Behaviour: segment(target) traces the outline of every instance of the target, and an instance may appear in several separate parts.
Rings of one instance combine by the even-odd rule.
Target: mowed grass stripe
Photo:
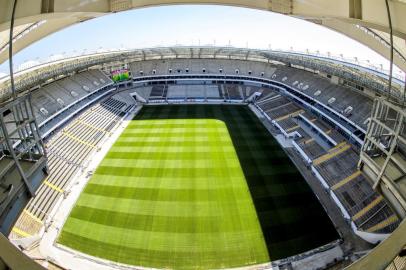
[[[172,152],[170,153],[188,152],[192,150],[200,153],[204,153],[204,152],[208,153],[213,152],[210,150],[214,150],[215,153],[223,152],[228,153],[232,153],[234,150],[232,146],[224,146],[220,145],[217,147],[214,146],[210,147],[206,145],[192,146],[184,146],[186,145],[178,146],[161,145],[139,146],[134,146],[130,145],[126,147],[124,146],[113,146],[112,149],[113,151],[124,152],[150,152],[165,153]]]
[[[227,134],[227,130],[222,129],[217,126],[207,126],[197,125],[190,127],[173,127],[170,125],[166,126],[148,128],[150,129],[146,130],[144,126],[141,130],[139,127],[130,127],[126,129],[123,135],[134,134],[153,134],[162,133],[166,136],[173,136],[181,134],[182,135],[187,135],[184,137],[188,137],[191,135],[197,136],[202,133],[208,135],[216,133],[217,134]]]
[[[210,169],[206,168],[154,168],[150,170],[146,170],[142,168],[134,168],[117,166],[113,167],[100,165],[96,170],[97,175],[125,176],[146,177],[169,177],[171,178],[175,176],[179,178],[186,178],[190,179],[196,176],[206,177],[206,179],[217,177],[223,177],[227,178],[229,176],[234,177],[238,177],[241,173],[236,170],[230,170],[218,168],[217,169],[211,168]]]
[[[182,126],[190,126],[190,127],[203,125],[207,127],[216,126],[220,123],[221,126],[221,122],[220,120],[212,119],[192,119],[195,121],[190,121],[190,119],[170,119],[164,118],[166,119],[161,120],[154,118],[153,120],[143,119],[143,121],[135,121],[130,123],[128,127],[130,129],[135,127],[140,128],[146,129],[147,130],[152,127],[161,126],[167,127],[170,126],[175,126],[173,127]]]
[[[153,263],[155,267],[168,268],[172,265],[205,265],[206,269],[213,269],[218,268],[218,258],[223,258],[222,263],[228,267],[236,267],[241,266],[240,261],[244,261],[250,264],[255,264],[257,260],[257,254],[253,251],[244,252],[244,249],[229,251],[218,250],[212,251],[203,251],[199,249],[191,248],[187,251],[183,252],[178,251],[174,252],[169,248],[164,251],[153,251],[148,248],[149,238],[144,238],[145,245],[144,248],[131,248],[120,245],[107,244],[99,241],[67,232],[64,232],[63,237],[65,242],[69,242],[72,248],[80,250],[88,254],[96,256],[99,254],[105,254],[104,258],[112,260],[112,261],[116,260],[116,253],[119,252],[121,259],[129,264],[136,265],[151,265],[151,257],[154,258]],[[214,246],[216,243],[210,243]],[[239,260],[235,260],[234,258],[239,258]],[[166,264],[166,267],[161,266]],[[193,268],[197,269],[198,267]]]
[[[174,132],[169,132],[167,131],[171,129],[164,130],[160,129],[157,128],[147,132],[143,130],[133,130],[125,132],[121,135],[124,138],[128,137],[144,139],[144,137],[163,137],[158,134],[164,134],[165,137],[192,138],[196,137],[197,136],[201,136],[202,132],[205,132],[206,136],[221,135],[227,136],[227,132],[218,132],[217,130],[209,129],[198,129],[191,131],[181,130],[179,129],[178,131]]]
[[[245,200],[239,199],[238,203],[227,201],[219,203],[218,201],[200,201],[192,203],[185,201],[170,201],[140,200],[109,197],[85,193],[81,193],[81,200],[77,202],[76,206],[85,206],[97,209],[102,209],[112,211],[136,214],[148,215],[155,214],[161,216],[216,216],[220,215],[227,216],[234,215],[240,213],[246,214],[250,212],[250,209],[243,206],[243,204],[249,204],[251,200],[247,199]]]
[[[139,117],[143,119],[169,118],[173,119],[192,118],[196,119],[207,118],[214,118],[225,121],[230,132],[234,146],[236,150],[255,204],[268,249],[269,254],[272,260],[288,257],[317,247],[339,238],[331,222],[304,179],[281,148],[279,144],[269,133],[256,116],[247,106],[187,105],[173,105],[169,106],[149,106],[140,112]],[[299,221],[291,222],[295,217],[280,218],[275,220],[273,215],[271,221],[268,213],[279,208],[288,209],[289,205],[305,215],[296,215]],[[285,188],[271,188],[275,185],[286,185]],[[301,190],[298,195],[297,188]],[[285,190],[286,197],[282,195]],[[301,233],[304,237],[298,237]],[[262,192],[258,192],[261,188]],[[296,214],[292,211],[292,215]]]
[[[149,267],[187,269],[196,269],[219,268],[250,265],[269,261],[269,257],[250,194],[232,142],[224,122],[217,120],[163,120],[152,121],[148,120],[146,125],[143,121],[133,121],[116,142],[98,168],[79,199],[64,227],[59,239],[62,243],[93,255],[121,262]],[[92,243],[99,247],[91,248]],[[180,259],[183,255],[189,257]],[[107,255],[106,250],[112,253]]]
[[[162,184],[158,192],[155,187],[143,187],[127,185],[130,181],[126,182],[125,189],[121,188],[124,186],[117,186],[113,184],[102,184],[94,182],[88,184],[86,188],[83,192],[87,194],[98,195],[102,196],[120,198],[124,199],[129,198],[139,200],[151,200],[152,197],[154,201],[195,201],[216,200],[217,196],[224,196],[229,195],[231,201],[236,200],[242,196],[244,191],[236,189],[232,189],[232,185],[228,184],[221,187],[213,188],[213,186],[205,184],[200,186],[193,185],[189,188],[186,188],[181,181],[177,188],[173,186],[163,187]],[[266,186],[266,191],[263,187],[253,188],[252,191],[257,199],[266,198],[270,194],[277,199],[275,200],[278,202],[277,206],[281,208],[286,207],[290,207],[300,205],[303,196],[306,196],[307,190],[297,183],[294,182],[286,185],[278,184],[270,185]],[[286,187],[291,188],[294,192],[290,194],[297,194],[296,199],[291,199],[286,193]]]
[[[126,189],[127,187],[134,188],[156,188],[156,185],[159,184],[160,188],[167,189],[203,189],[210,190],[208,189],[227,188],[239,187],[239,177],[226,177],[224,180],[226,181],[217,181],[215,184],[208,182],[206,177],[196,176],[192,179],[188,178],[166,177],[166,181],[162,181],[162,177],[142,177],[120,176],[111,177],[110,175],[102,175],[94,174],[98,176],[92,179],[92,184],[95,184],[107,186],[115,186],[119,185]]]
[[[249,230],[250,231],[241,230],[238,232],[203,232],[204,228],[212,225],[212,223],[199,224],[202,228],[197,230],[197,232],[185,233],[170,232],[166,231],[162,232],[157,231],[139,230],[129,229],[99,224],[92,222],[74,218],[70,218],[70,222],[64,227],[64,231],[91,239],[98,239],[98,241],[108,244],[124,246],[128,248],[145,248],[145,239],[149,239],[148,248],[152,251],[165,251],[169,249],[173,252],[186,252],[196,247],[202,252],[209,251],[231,251],[241,249],[246,250],[249,246],[240,247],[238,243],[242,240],[244,241],[256,240],[262,233]],[[170,224],[165,221],[166,226],[178,227],[182,224]],[[190,245],[191,239],[196,244]],[[217,247],[211,244],[216,241]]]
[[[229,188],[231,187],[212,189],[200,189],[196,188],[186,189],[166,189],[161,187],[158,191],[156,188],[142,188],[126,187],[125,189],[120,186],[109,186],[90,183],[84,191],[84,193],[109,197],[128,199],[143,200],[166,201],[217,201],[219,196],[224,197],[223,201],[229,200],[233,202],[244,195],[244,190],[235,190]]]
[[[123,176],[140,177],[168,177],[170,178],[175,176],[179,178],[186,178],[190,179],[196,176],[207,177],[205,178],[218,177],[224,177],[226,178],[231,177],[235,178],[241,174],[236,170],[229,170],[226,168],[206,168],[208,167],[200,168],[167,168],[157,167],[161,170],[145,170],[140,167],[137,168],[125,166],[110,166],[102,164],[96,169],[96,174],[101,175]],[[268,177],[277,176],[281,182],[290,180],[289,177],[293,176],[297,176],[297,172],[290,167],[288,167],[281,165],[283,166],[275,166],[274,168],[264,167],[259,167],[257,170],[263,175]],[[255,174],[254,168],[251,173]],[[248,176],[251,171],[247,171]],[[297,181],[296,177],[292,179]]]
[[[205,170],[210,169],[222,169],[225,164],[229,170],[238,169],[239,165],[235,163],[233,159],[230,159],[222,157],[224,158],[208,159],[198,159],[199,163],[194,160],[184,159],[167,160],[165,159],[156,160],[148,159],[131,159],[105,158],[102,163],[102,165],[107,165],[112,168],[118,167],[121,168],[132,168],[153,169],[159,169],[163,167],[169,169],[180,169],[189,168]]]
[[[173,160],[180,161],[184,160],[193,161],[203,161],[207,160],[214,159],[218,160],[226,158],[233,158],[233,153],[231,152],[226,153],[222,152],[199,152],[191,151],[177,152],[175,156],[172,152],[166,153],[146,152],[126,152],[116,151],[113,149],[106,155],[106,159],[110,159],[145,160],[156,160],[157,158],[167,160]],[[156,156],[159,155],[159,157]]]
[[[157,137],[152,136],[144,137],[136,137],[130,136],[132,137],[123,137],[118,139],[115,144],[116,145],[123,143],[139,144],[146,145],[149,143],[158,143],[162,141],[162,137],[160,136],[155,136]],[[179,143],[191,145],[193,143],[208,143],[212,142],[210,138],[207,136],[200,134],[193,137],[182,138],[176,137],[169,137],[165,138],[165,142],[168,143]],[[225,138],[221,137],[218,140],[218,142],[229,142],[229,138]]]
[[[207,216],[159,216],[155,214],[144,215],[118,212],[92,208],[84,206],[80,206],[75,208],[69,216],[73,218],[86,221],[91,214],[92,218],[91,222],[103,225],[134,230],[138,230],[162,232],[191,233],[206,233],[204,234],[227,232],[243,232],[244,228],[250,233],[250,224],[245,223],[243,228],[238,224],[233,225],[227,222],[224,222],[224,218],[231,218],[225,215]],[[182,226],[167,226],[167,224],[182,224]],[[244,214],[240,213],[240,217],[244,218]],[[211,224],[207,227],[201,225]],[[250,218],[249,214],[245,216]]]

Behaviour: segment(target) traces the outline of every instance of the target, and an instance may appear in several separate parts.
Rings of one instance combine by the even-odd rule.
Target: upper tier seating
[[[239,60],[211,59],[171,59],[170,61],[164,60],[154,60],[130,63],[130,68],[134,77],[141,76],[161,75],[208,74],[221,75],[219,74],[246,76],[261,78],[271,79],[285,84],[331,108],[338,113],[342,114],[365,130],[366,126],[365,120],[369,117],[373,102],[371,97],[369,97],[360,90],[350,89],[350,88],[332,83],[330,79],[318,75],[308,71],[301,70],[283,65],[274,65],[266,63],[254,62],[256,63]],[[237,92],[228,93],[227,89],[220,90],[220,98],[231,99],[235,96],[239,99],[240,97],[247,98],[255,91],[261,91],[262,90],[251,85],[248,91],[243,86],[239,86]],[[266,95],[262,95],[261,99],[267,99]]]
[[[372,106],[372,99],[360,92],[346,88],[342,86],[333,84],[328,79],[307,71],[299,70],[294,68],[284,67],[280,66],[271,78],[288,85],[330,107],[336,111],[342,113],[351,120],[358,124],[363,128],[366,129],[364,122],[369,116]],[[356,113],[351,113],[347,114],[343,112],[349,107],[353,107],[352,112],[356,111]]]
[[[37,122],[40,124],[60,110],[70,105],[84,97],[108,85],[113,83],[111,79],[107,77],[104,73],[98,70],[90,70],[92,71],[87,71],[64,78],[44,86],[32,93],[32,101],[34,108],[34,113],[37,118]],[[97,85],[93,83],[97,81]]]

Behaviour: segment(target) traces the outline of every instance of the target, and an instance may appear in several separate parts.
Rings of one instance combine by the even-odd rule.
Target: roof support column
[[[394,49],[393,44],[393,31],[392,22],[389,4],[388,0],[385,0],[387,13],[388,20],[390,33],[389,32],[390,38],[390,68],[388,84],[388,100],[390,101],[392,86],[393,67],[393,53]]]

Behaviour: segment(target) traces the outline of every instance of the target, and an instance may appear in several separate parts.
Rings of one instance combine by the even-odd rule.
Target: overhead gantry
[[[302,19],[330,28],[362,43],[388,59],[390,58],[390,18],[392,26],[394,51],[393,60],[402,70],[406,72],[406,48],[405,44],[406,34],[406,0],[388,0],[388,10],[385,0],[309,0],[305,1],[295,0],[18,0],[16,16],[13,47],[15,52],[50,34],[69,26],[91,19],[111,13],[145,7],[178,4],[210,4],[234,6],[270,11],[287,15]],[[0,0],[0,63],[8,59],[8,34],[13,1],[9,0]]]

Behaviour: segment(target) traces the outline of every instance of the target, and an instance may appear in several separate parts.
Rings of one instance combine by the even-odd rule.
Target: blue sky
[[[37,42],[15,55],[15,67],[29,60],[45,61],[50,55],[61,54],[69,55],[82,53],[85,48],[87,53],[101,48],[136,48],[173,45],[177,44],[184,45],[226,45],[230,44],[236,47],[267,48],[288,50],[292,49],[304,51],[308,49],[313,52],[317,50],[323,53],[331,52],[336,55],[342,54],[346,57],[357,57],[361,60],[369,59],[373,63],[388,65],[386,60],[368,48],[338,33],[305,21],[269,12],[240,8],[220,6],[198,5],[186,6],[178,5],[139,9],[113,14],[78,24],[60,31]],[[0,67],[0,72],[8,74],[8,66],[4,62]]]

